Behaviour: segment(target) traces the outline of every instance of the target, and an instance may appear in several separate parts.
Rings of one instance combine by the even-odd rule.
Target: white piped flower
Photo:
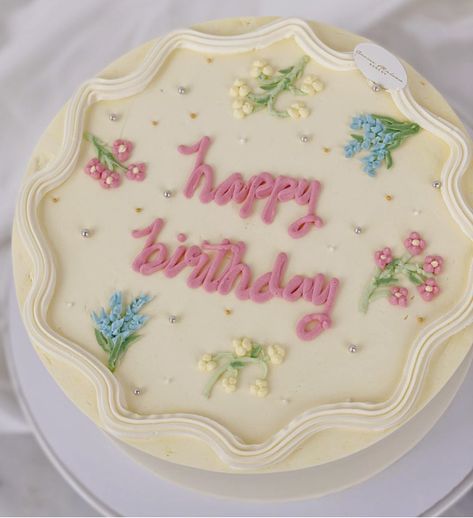
[[[285,357],[286,351],[280,346],[275,344],[267,347],[267,353],[269,357],[271,363],[277,365],[282,363]]]
[[[306,107],[304,103],[297,102],[297,103],[292,104],[287,110],[287,112],[291,118],[296,119],[303,118],[307,118],[310,113],[309,109]]]
[[[243,97],[247,97],[250,92],[250,89],[247,84],[243,81],[239,79],[236,79],[229,91],[229,95],[234,98]]]
[[[274,71],[273,67],[263,60],[257,60],[253,62],[252,67],[250,71],[250,76],[254,78],[258,78],[262,75],[269,77],[273,75]]]
[[[235,352],[236,356],[241,357],[246,356],[251,350],[253,345],[251,340],[248,338],[244,338],[240,340],[236,339],[232,342]]]
[[[203,355],[200,359],[198,363],[198,367],[200,371],[205,372],[209,372],[213,370],[217,367],[217,364],[212,355],[207,353]]]
[[[235,392],[237,385],[237,378],[233,376],[227,376],[222,379],[222,385],[226,393],[231,393]]]
[[[268,384],[267,380],[263,379],[257,379],[254,384],[250,386],[250,390],[251,394],[261,398],[266,397],[269,392]]]
[[[241,119],[250,114],[254,111],[254,105],[250,102],[242,98],[236,98],[232,104],[234,118]]]
[[[308,95],[314,95],[324,89],[324,85],[320,79],[313,75],[309,75],[304,77],[302,86],[300,87],[301,91]]]

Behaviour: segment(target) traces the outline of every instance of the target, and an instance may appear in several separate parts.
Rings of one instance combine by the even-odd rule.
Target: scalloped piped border
[[[200,33],[192,30],[176,31],[157,41],[138,68],[124,77],[108,80],[97,78],[84,83],[70,101],[67,108],[63,142],[58,156],[51,164],[27,180],[17,207],[16,219],[20,234],[32,258],[34,271],[32,286],[24,303],[23,314],[26,327],[35,346],[73,365],[91,381],[96,391],[99,416],[104,428],[117,437],[144,438],[159,434],[192,436],[205,441],[228,466],[240,470],[254,470],[274,464],[284,459],[305,440],[319,431],[333,427],[344,427],[374,430],[388,430],[400,424],[408,415],[420,392],[430,359],[436,348],[448,338],[473,322],[473,270],[471,266],[465,296],[448,314],[425,328],[412,347],[396,390],[389,399],[381,403],[343,403],[319,406],[302,413],[261,444],[246,444],[223,426],[213,420],[193,414],[137,415],[126,409],[123,390],[116,379],[101,362],[75,343],[54,332],[46,321],[47,309],[53,295],[56,279],[53,256],[40,229],[37,217],[38,206],[44,195],[62,183],[71,175],[78,156],[86,109],[95,102],[131,96],[144,90],[170,52],[178,48],[217,54],[228,54],[263,48],[284,39],[293,38],[302,50],[322,65],[338,71],[350,71],[356,68],[351,52],[337,52],[319,40],[306,22],[298,19],[281,19],[266,25],[251,33],[224,37]],[[461,194],[460,181],[470,162],[469,143],[459,129],[424,109],[414,99],[407,88],[389,92],[398,109],[407,117],[444,140],[451,150],[442,172],[442,195],[451,215],[468,237],[473,240],[473,214]]]

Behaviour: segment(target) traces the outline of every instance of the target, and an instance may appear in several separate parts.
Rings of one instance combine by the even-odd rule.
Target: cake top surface
[[[149,439],[157,432],[196,437],[213,450],[224,464],[241,470],[273,466],[295,451],[303,438],[313,440],[322,426],[389,432],[416,409],[433,360],[450,350],[440,347],[472,320],[471,267],[473,219],[463,192],[462,177],[469,163],[469,143],[460,130],[420,106],[407,88],[396,91],[373,87],[354,65],[353,53],[335,51],[323,44],[304,21],[278,20],[241,36],[214,36],[192,31],[178,31],[152,43],[145,58],[120,77],[90,80],[76,94],[67,105],[61,149],[27,181],[19,206],[17,225],[34,264],[32,286],[23,311],[34,344],[49,355],[70,364],[94,386],[98,403],[98,422],[109,431],[130,441]],[[466,350],[459,347],[452,357],[455,364]]]

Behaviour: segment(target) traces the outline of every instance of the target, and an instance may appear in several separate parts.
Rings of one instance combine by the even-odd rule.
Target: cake
[[[70,399],[101,428],[120,440],[155,457],[206,470],[245,473],[295,470],[350,457],[401,427],[435,397],[465,361],[472,342],[473,295],[471,270],[473,227],[470,142],[459,120],[444,100],[414,69],[393,59],[393,69],[373,59],[373,47],[352,49],[364,40],[332,28],[296,19],[251,18],[210,22],[192,30],[179,30],[149,43],[120,58],[96,78],[83,84],[47,129],[34,152],[17,207],[13,248],[17,293],[26,329],[40,358]]]

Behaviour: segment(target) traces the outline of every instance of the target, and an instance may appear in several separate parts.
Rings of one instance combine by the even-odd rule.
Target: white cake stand
[[[225,516],[242,515],[350,516],[395,515],[399,516],[436,515],[442,513],[473,485],[473,477],[469,474],[473,464],[473,370],[459,374],[442,392],[435,406],[429,406],[399,431],[394,433],[368,453],[362,452],[348,470],[342,462],[331,467],[288,474],[240,477],[202,472],[158,460],[111,440],[103,433],[69,401],[44,368],[31,345],[22,324],[13,293],[10,306],[11,347],[7,354],[12,377],[24,409],[31,422],[38,440],[53,463],[76,490],[103,515],[191,515],[221,515]],[[324,469],[338,470],[339,486],[350,488],[318,498],[313,497],[334,489],[324,487]],[[430,429],[452,397],[465,374],[465,380],[451,405],[426,437],[406,453]],[[381,470],[390,464],[388,468],[363,482],[374,470]]]

